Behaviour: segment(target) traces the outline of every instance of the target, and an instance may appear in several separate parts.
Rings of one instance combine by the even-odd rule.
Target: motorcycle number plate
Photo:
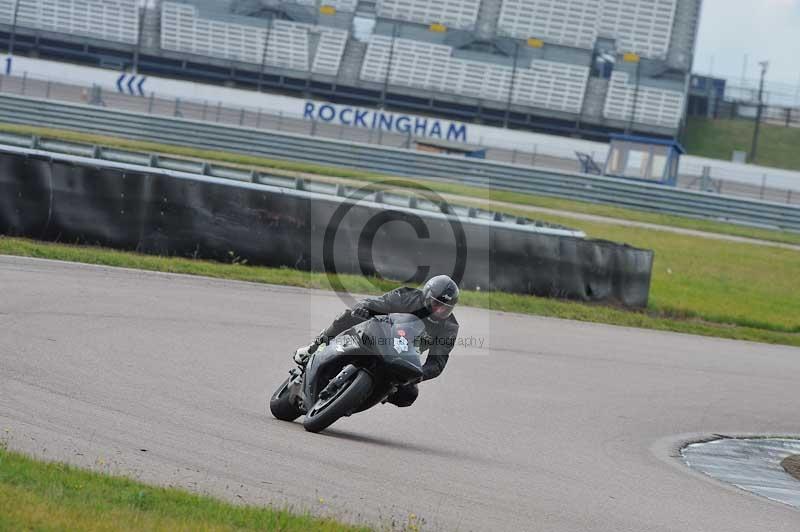
[[[408,342],[406,338],[401,336],[394,338],[394,349],[399,353],[408,352]]]

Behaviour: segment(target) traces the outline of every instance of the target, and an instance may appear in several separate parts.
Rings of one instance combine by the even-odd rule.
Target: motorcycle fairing
[[[334,339],[327,345],[313,354],[306,367],[303,391],[307,401],[307,409],[315,403],[322,388],[347,364],[355,358],[366,354],[365,350],[349,331],[345,331]]]
[[[307,410],[318,400],[320,391],[349,363],[361,368],[367,367],[376,356],[383,359],[381,373],[391,377],[398,385],[421,381],[423,374],[419,351],[419,341],[425,334],[425,324],[414,315],[398,313],[384,316],[377,316],[345,331],[332,340],[329,344],[314,353],[307,364],[303,381],[303,406]],[[389,381],[383,385],[376,385],[371,396],[365,403],[371,406],[384,399],[393,386]]]

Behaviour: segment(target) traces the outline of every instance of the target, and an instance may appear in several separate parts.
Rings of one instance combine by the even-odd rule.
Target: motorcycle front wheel
[[[369,395],[372,387],[372,377],[362,369],[350,381],[341,386],[332,396],[325,399],[320,399],[307,413],[303,423],[305,429],[310,432],[320,432],[342,417],[348,415],[357,409]]]
[[[274,393],[271,397],[269,403],[269,408],[273,416],[279,420],[288,421],[293,421],[300,416],[302,412],[296,405],[292,403],[289,391],[289,386],[294,376],[289,376]]]

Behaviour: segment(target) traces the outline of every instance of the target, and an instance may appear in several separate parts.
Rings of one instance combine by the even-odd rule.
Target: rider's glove
[[[297,349],[294,355],[294,360],[298,365],[305,366],[308,360],[311,356],[316,350],[318,346],[315,341],[311,344]]]
[[[295,362],[304,367],[305,365],[312,354],[315,353],[320,346],[328,342],[328,337],[323,334],[318,335],[308,346],[299,347],[296,351],[294,357]]]
[[[357,306],[350,310],[352,316],[360,319],[367,320],[371,318],[372,314],[370,310],[365,307],[361,306]]]

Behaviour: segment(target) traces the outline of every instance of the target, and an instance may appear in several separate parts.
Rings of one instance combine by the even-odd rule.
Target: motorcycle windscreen
[[[421,379],[423,375],[419,349],[420,341],[425,332],[425,327],[423,322],[415,316],[410,314],[391,314],[383,319],[376,321],[382,332],[381,336],[376,334],[377,350],[383,358],[388,370],[397,376],[400,380],[408,382]]]

